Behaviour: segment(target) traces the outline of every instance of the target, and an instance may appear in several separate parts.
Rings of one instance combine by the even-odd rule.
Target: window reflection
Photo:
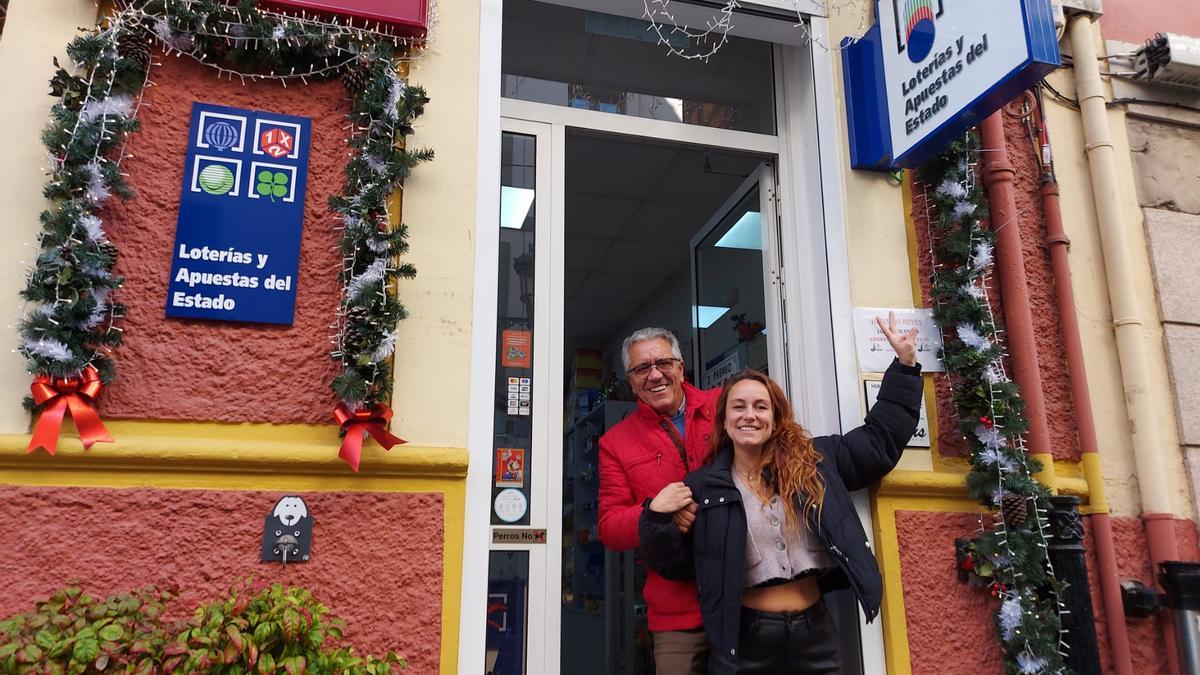
[[[737,370],[748,367],[767,372],[766,314],[763,287],[763,242],[759,187],[750,190],[701,242],[695,253],[697,304],[693,312],[699,352],[697,367],[702,388],[718,387]]]
[[[536,139],[528,135],[504,133],[502,139],[500,242],[499,246],[496,372],[492,480],[492,525],[528,525],[529,516],[532,434],[532,348],[534,300],[533,292],[535,247]]]
[[[492,551],[489,555],[487,618],[485,657],[485,672],[491,675],[520,675],[525,672],[527,637],[526,633],[529,580],[529,553],[525,551]]]
[[[502,63],[504,97],[658,120],[761,133],[775,134],[771,44],[730,36],[728,43],[708,60],[687,60],[668,55],[646,21],[524,0],[505,0]],[[671,39],[687,39],[675,34]]]

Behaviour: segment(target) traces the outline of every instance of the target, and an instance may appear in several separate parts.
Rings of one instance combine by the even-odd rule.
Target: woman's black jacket
[[[885,374],[877,401],[866,416],[865,424],[845,434],[816,437],[813,442],[822,459],[817,466],[826,488],[820,523],[812,511],[808,515],[810,527],[819,534],[837,568],[820,579],[822,590],[850,587],[856,595],[869,622],[877,615],[882,597],[882,582],[877,564],[849,493],[864,488],[881,478],[894,467],[917,425],[923,388],[919,365],[908,367],[894,360]],[[709,675],[736,672],[747,526],[740,494],[731,476],[732,446],[721,449],[712,463],[689,474],[685,479],[699,507],[691,533],[682,536],[670,515],[644,510],[639,520],[640,550],[647,564],[664,577],[675,580],[696,579],[704,625],[710,644]]]

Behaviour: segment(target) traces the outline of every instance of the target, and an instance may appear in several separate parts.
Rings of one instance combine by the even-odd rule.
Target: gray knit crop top
[[[770,581],[795,579],[832,568],[834,565],[819,536],[802,524],[796,527],[787,527],[785,505],[776,494],[763,504],[757,493],[734,471],[734,482],[741,494],[747,522],[747,537],[743,583],[744,588],[762,585]]]

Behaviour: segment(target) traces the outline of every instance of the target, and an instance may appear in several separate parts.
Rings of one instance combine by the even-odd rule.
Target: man
[[[630,551],[638,546],[638,518],[657,496],[687,490],[681,482],[685,474],[701,465],[706,456],[718,390],[702,391],[683,381],[683,361],[678,341],[673,334],[663,328],[644,328],[631,334],[622,344],[622,358],[628,381],[639,402],[636,411],[604,434],[599,443],[599,538],[613,551]],[[704,675],[708,651],[694,582],[672,582],[647,569],[643,594],[647,604],[649,629],[652,633],[657,675]],[[694,518],[695,504],[675,514],[676,525],[686,532]]]

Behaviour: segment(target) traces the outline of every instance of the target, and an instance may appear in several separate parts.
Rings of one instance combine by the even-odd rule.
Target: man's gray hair
[[[621,355],[624,368],[627,373],[630,366],[629,352],[634,343],[655,339],[662,339],[668,341],[671,347],[673,357],[682,360],[682,354],[678,340],[673,333],[663,328],[655,327],[647,327],[635,331],[623,341]]]

